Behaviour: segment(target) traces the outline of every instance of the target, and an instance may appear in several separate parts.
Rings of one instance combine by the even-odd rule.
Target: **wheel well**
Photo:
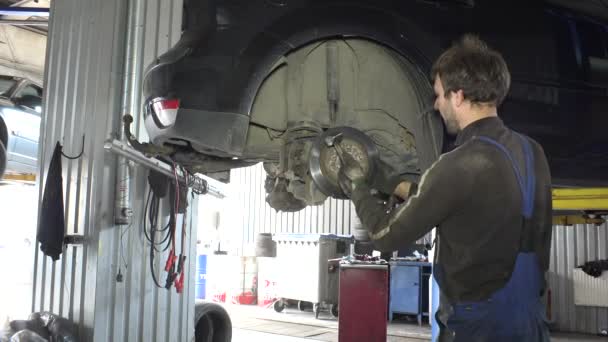
[[[412,141],[407,135],[433,136],[423,142],[419,136],[411,146],[422,145],[428,146],[423,153],[427,158],[420,163],[421,168],[426,168],[441,153],[441,122],[433,113],[430,82],[423,76],[422,69],[410,59],[386,45],[372,39],[353,37],[333,37],[328,39],[317,39],[306,45],[295,47],[282,56],[275,57],[275,62],[257,90],[250,114],[251,121],[247,141],[247,151],[259,155],[272,155],[271,151],[279,149],[280,140],[270,137],[268,130],[284,132],[295,122],[309,122],[321,129],[339,126],[351,126],[376,136],[375,142],[385,146],[394,145],[390,138],[396,136],[403,137],[406,146]],[[331,120],[331,109],[327,97],[330,91],[328,69],[336,69],[336,86],[339,99],[339,113]],[[405,154],[390,148],[396,163]],[[327,59],[332,48],[336,56],[332,67]],[[395,131],[394,126],[401,126],[407,130]],[[293,102],[299,103],[298,108],[294,110]],[[420,123],[427,118],[430,122]],[[393,120],[384,120],[389,117]]]
[[[350,38],[365,39],[386,47],[416,65],[416,76],[426,80],[431,66],[431,59],[438,55],[440,50],[439,39],[416,25],[406,18],[397,16],[386,9],[369,6],[355,6],[342,3],[334,4],[311,6],[291,12],[266,27],[263,32],[254,37],[241,52],[240,61],[233,73],[233,77],[228,83],[225,94],[234,98],[238,98],[240,102],[234,110],[240,113],[250,114],[256,94],[265,78],[277,64],[279,56],[283,56],[296,49],[321,41],[338,38]],[[241,93],[234,97],[232,92],[236,91]],[[432,87],[428,87],[425,91],[432,91]]]

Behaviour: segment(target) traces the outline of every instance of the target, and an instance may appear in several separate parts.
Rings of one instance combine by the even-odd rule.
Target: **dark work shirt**
[[[534,170],[536,181],[533,216],[527,222],[525,231],[522,210],[522,194],[512,166],[505,154],[495,146],[473,137],[486,136],[499,142],[511,152],[519,168],[524,171],[524,158],[521,141],[498,117],[489,117],[474,122],[463,129],[456,138],[454,150],[444,154],[423,174],[419,183],[406,202],[390,211],[372,195],[372,191],[365,184],[357,187],[352,196],[359,218],[368,229],[377,249],[390,252],[413,242],[436,226],[438,239],[436,249],[435,267],[442,272],[442,291],[452,303],[485,299],[505,285],[511,275],[517,254],[521,251],[532,251],[537,253],[543,273],[549,268],[552,221],[552,204],[550,172],[544,152],[539,144],[529,138],[534,154]],[[523,239],[529,242],[522,246]]]

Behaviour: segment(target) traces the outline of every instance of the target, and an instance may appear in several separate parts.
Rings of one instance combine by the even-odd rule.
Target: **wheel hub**
[[[351,155],[359,164],[363,170],[368,180],[374,176],[377,162],[378,153],[376,146],[371,139],[364,133],[356,129],[349,127],[335,127],[327,130],[323,133],[314,141],[309,162],[309,170],[314,182],[321,191],[326,195],[341,199],[346,199],[347,197],[341,189],[338,183],[338,173],[342,165],[336,147],[326,145],[327,138],[341,134],[342,138],[339,143],[343,152]]]

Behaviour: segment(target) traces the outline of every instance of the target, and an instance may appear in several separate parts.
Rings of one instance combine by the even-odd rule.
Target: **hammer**
[[[343,166],[345,163],[343,157],[343,151],[340,144],[343,138],[343,134],[342,133],[338,133],[338,134],[331,136],[326,136],[324,139],[324,143],[325,143],[327,147],[334,147],[339,158]]]

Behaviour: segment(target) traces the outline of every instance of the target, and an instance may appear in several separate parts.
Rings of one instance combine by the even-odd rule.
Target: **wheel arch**
[[[428,76],[434,57],[440,53],[439,37],[424,30],[405,18],[376,7],[364,7],[345,4],[332,4],[334,5],[309,7],[293,11],[289,15],[283,16],[251,40],[240,56],[239,62],[232,73],[233,77],[227,81],[221,94],[226,94],[219,102],[233,108],[226,108],[239,113],[250,114],[257,92],[268,74],[284,55],[303,46],[319,41],[342,37],[366,39],[386,47],[412,63],[416,68],[415,72],[423,84],[429,85],[421,91],[432,93]],[[239,103],[229,103],[231,99],[239,99]]]
[[[243,52],[235,69],[221,94],[225,94],[222,107],[235,112],[246,114],[250,116],[257,94],[266,78],[285,55],[306,45],[335,38],[355,38],[367,40],[385,47],[390,51],[410,62],[408,76],[414,78],[413,86],[424,102],[434,94],[428,77],[434,57],[440,53],[439,39],[406,19],[378,8],[357,7],[341,4],[325,7],[320,17],[310,21],[312,14],[321,11],[316,7],[297,10],[273,23],[268,29],[254,37]],[[443,141],[442,122],[436,118],[430,118],[422,125],[430,137],[426,144],[425,159],[420,162],[423,168],[428,167],[441,153]],[[424,113],[434,112],[431,103],[419,103]],[[229,103],[238,99],[238,103]]]

